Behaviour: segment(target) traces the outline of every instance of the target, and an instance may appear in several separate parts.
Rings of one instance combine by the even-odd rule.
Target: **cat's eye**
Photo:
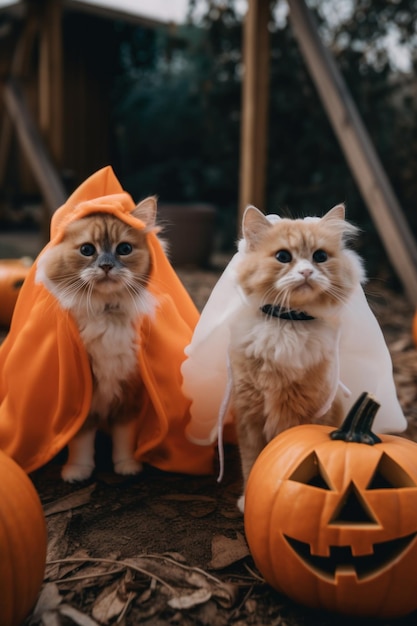
[[[123,256],[126,255],[130,254],[132,252],[133,248],[131,244],[127,242],[122,242],[116,246],[116,253]]]
[[[96,249],[94,245],[90,243],[86,243],[81,245],[80,250],[81,254],[85,256],[93,256],[96,251]]]
[[[279,251],[276,254],[276,258],[279,262],[283,263],[287,263],[291,262],[292,258],[292,257],[291,253],[287,250],[284,249]]]
[[[317,263],[322,263],[328,260],[328,255],[324,250],[320,249],[318,250],[316,250],[313,254],[313,261]]]

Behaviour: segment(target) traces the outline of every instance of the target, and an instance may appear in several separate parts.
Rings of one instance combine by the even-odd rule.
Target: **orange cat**
[[[232,397],[244,483],[259,453],[272,438],[289,427],[310,422],[338,424],[342,417],[339,397],[340,391],[338,376],[338,345],[340,329],[338,314],[342,303],[346,302],[361,278],[362,268],[358,256],[346,248],[345,241],[358,230],[344,220],[344,205],[337,205],[321,219],[281,219],[272,224],[259,210],[249,206],[243,218],[243,232],[246,242],[246,253],[237,267],[236,279],[245,302],[231,328],[230,359],[233,386]],[[238,502],[240,510],[244,509],[244,495]]]
[[[94,468],[94,452],[96,429],[102,428],[111,432],[113,448],[112,455],[115,472],[122,474],[137,474],[143,467],[134,457],[135,435],[136,424],[134,418],[139,412],[140,392],[140,380],[137,361],[137,331],[135,327],[138,317],[152,314],[155,308],[154,299],[146,289],[150,270],[150,252],[147,245],[146,232],[155,228],[156,202],[154,198],[146,198],[131,214],[146,224],[146,230],[137,230],[112,215],[103,213],[91,215],[69,223],[62,241],[57,245],[48,249],[39,259],[36,280],[43,283],[58,300],[63,309],[70,311],[78,326],[81,338],[89,357],[93,378],[93,393],[90,411],[84,426],[70,442],[68,460],[62,471],[63,480],[73,482],[89,478]]]

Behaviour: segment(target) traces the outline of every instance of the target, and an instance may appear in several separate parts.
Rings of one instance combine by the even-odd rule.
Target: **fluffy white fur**
[[[338,354],[342,307],[362,277],[362,266],[358,256],[345,247],[345,240],[357,230],[344,220],[344,207],[340,205],[332,209],[323,219],[310,221],[284,219],[272,225],[257,209],[250,207],[244,215],[243,228],[247,250],[236,270],[237,280],[244,303],[231,326],[230,357],[233,386],[232,398],[245,485],[253,464],[264,446],[275,436],[287,428],[300,424],[313,422],[336,424],[342,419],[341,407]],[[315,319],[305,321],[294,321],[268,316],[260,310],[266,303],[282,310],[293,310],[306,313]],[[243,495],[237,504],[243,511],[244,501]]]

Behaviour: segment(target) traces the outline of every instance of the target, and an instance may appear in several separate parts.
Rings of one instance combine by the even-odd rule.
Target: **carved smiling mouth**
[[[334,579],[336,572],[341,573],[350,573],[355,572],[358,579],[362,580],[368,577],[392,563],[411,543],[415,538],[417,533],[413,533],[404,537],[385,542],[377,543],[374,544],[374,551],[372,554],[360,556],[353,556],[350,546],[330,546],[330,555],[324,557],[311,554],[310,548],[309,544],[299,541],[284,534],[285,539],[295,552],[309,567],[328,578]]]

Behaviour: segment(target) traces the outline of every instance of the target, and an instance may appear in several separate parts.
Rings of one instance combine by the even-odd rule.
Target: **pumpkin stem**
[[[341,427],[337,430],[331,432],[330,437],[334,440],[342,440],[348,442],[364,443],[370,445],[377,443],[381,443],[381,439],[371,431],[373,422],[380,405],[370,393],[363,392],[352,406]]]

